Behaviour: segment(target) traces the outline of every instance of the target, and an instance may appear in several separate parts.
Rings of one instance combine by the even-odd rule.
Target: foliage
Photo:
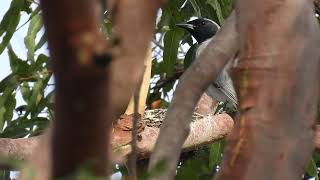
[[[40,50],[46,43],[46,39],[44,34],[41,30],[43,26],[40,18],[41,12],[38,3],[30,0],[12,0],[10,7],[2,18],[0,25],[0,53],[7,53],[10,60],[11,73],[6,77],[0,81],[0,138],[15,138],[38,135],[48,124],[53,115],[53,101],[54,91],[51,87],[52,77],[52,71],[50,67],[50,57]],[[221,25],[226,17],[230,14],[233,4],[232,0],[170,0],[159,12],[158,21],[156,25],[156,33],[153,40],[152,48],[153,52],[152,67],[152,80],[147,102],[148,106],[157,101],[162,101],[161,105],[164,107],[168,105],[172,91],[181,73],[186,68],[191,64],[192,55],[195,48],[194,41],[190,35],[181,29],[178,28],[174,25],[179,22],[189,20],[191,17],[198,16],[209,18]],[[186,179],[186,177],[195,177],[191,179],[209,179],[216,171],[222,157],[223,141],[219,141],[204,148],[189,154],[187,158],[182,159],[177,176],[178,179]],[[26,48],[26,59],[22,59],[18,57],[14,49],[10,43],[11,38],[21,26],[28,26],[28,30],[24,39],[24,43]],[[306,176],[312,176],[317,178],[318,169],[320,161],[319,157],[316,153],[311,160],[307,171]],[[102,31],[107,37],[111,32],[111,24],[110,20],[107,16],[102,26]],[[19,22],[23,12],[28,18],[27,22]],[[7,177],[7,173],[0,172],[0,176]],[[17,101],[21,95],[23,102],[17,102]]]

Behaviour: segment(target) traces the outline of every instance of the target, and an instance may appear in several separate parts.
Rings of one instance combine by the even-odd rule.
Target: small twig
[[[152,42],[158,47],[163,50],[164,48],[162,44],[155,39],[153,39]],[[160,39],[160,41],[161,41],[161,40]]]
[[[141,80],[138,85],[135,91],[134,92],[133,98],[134,102],[134,111],[132,123],[132,137],[131,146],[132,150],[130,156],[129,163],[129,167],[130,179],[132,180],[136,180],[137,178],[137,138],[138,132],[137,127],[139,116],[139,111],[138,113],[139,105],[139,99],[141,84],[142,84],[143,78],[141,78]],[[145,66],[143,72],[145,72],[146,67]]]

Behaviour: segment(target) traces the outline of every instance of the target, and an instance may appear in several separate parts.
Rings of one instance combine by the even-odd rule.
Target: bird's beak
[[[185,23],[179,23],[175,25],[182,28],[183,28],[187,30],[194,30],[195,28],[195,26],[191,24]]]

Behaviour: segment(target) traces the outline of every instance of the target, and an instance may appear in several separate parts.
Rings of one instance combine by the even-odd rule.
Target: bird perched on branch
[[[176,24],[177,26],[185,29],[197,40],[198,46],[195,52],[195,59],[201,60],[197,58],[201,52],[202,52],[212,39],[220,27],[217,23],[209,19],[203,18],[199,18],[186,22]],[[233,84],[232,80],[227,72],[230,68],[230,63],[227,64],[221,71],[216,79],[208,88],[206,92],[209,96],[218,101],[227,102],[231,103],[237,109],[238,101]]]

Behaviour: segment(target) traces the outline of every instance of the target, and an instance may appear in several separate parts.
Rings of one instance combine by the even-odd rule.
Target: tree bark
[[[52,57],[56,83],[55,119],[52,131],[52,178],[58,178],[72,175],[85,166],[93,176],[106,176],[109,159],[107,150],[112,122],[125,110],[133,91],[142,77],[143,71],[143,62],[154,28],[157,9],[161,6],[161,1],[141,1],[137,2],[129,0],[115,1],[108,1],[109,9],[112,9],[115,32],[114,39],[118,39],[118,43],[106,42],[100,33],[99,26],[103,14],[101,10],[101,1],[79,0],[81,1],[67,0],[47,1],[41,0],[41,4],[51,57]]]
[[[53,69],[55,76],[56,87],[55,91],[56,95],[55,101],[55,118],[53,122],[52,139],[52,178],[68,177],[85,166],[95,176],[107,176],[107,170],[108,154],[106,149],[108,142],[108,138],[107,133],[110,129],[114,117],[110,113],[110,92],[109,87],[110,83],[110,70],[108,64],[112,59],[111,55],[105,53],[106,45],[99,31],[99,22],[102,12],[97,1],[79,0],[81,1],[66,0],[48,1],[42,0],[41,5],[43,12],[43,17],[51,56],[53,60]]]
[[[152,179],[158,179],[162,180],[173,179],[176,173],[176,167],[180,156],[181,148],[189,133],[190,129],[191,116],[198,101],[205,90],[214,79],[230,58],[234,57],[238,46],[237,42],[238,38],[235,28],[235,21],[236,21],[234,13],[232,14],[215,36],[215,37],[209,44],[204,52],[198,57],[202,60],[193,63],[182,76],[175,92],[162,127],[153,153],[151,156],[149,167],[149,171],[153,171],[161,162],[165,163],[165,168],[161,173],[161,175],[152,177]]]
[[[250,0],[237,1],[236,8],[240,41],[240,57],[239,66],[235,69],[236,85],[240,101],[240,115],[236,120],[235,129],[228,138],[228,144],[225,150],[223,164],[215,180],[229,180],[233,179],[244,180],[251,180],[255,179],[266,180],[301,179],[314,147],[313,143],[316,111],[319,87],[319,32],[318,25],[314,16],[312,1],[288,0],[266,0],[262,1]]]
[[[233,121],[231,117],[225,114],[214,115],[210,114],[191,123],[191,131],[183,146],[182,152],[189,151],[198,148],[202,145],[211,143],[226,136],[233,128]],[[0,139],[0,156],[16,160],[25,160],[33,158],[36,154],[42,161],[36,165],[49,168],[48,162],[49,154],[47,148],[49,142],[47,137],[49,133],[48,132],[42,135],[36,137],[13,139],[4,138]],[[121,119],[115,126],[112,131],[113,132],[111,138],[112,159],[113,163],[122,164],[126,162],[128,154],[131,152],[131,119],[127,119],[123,123]],[[145,125],[139,129],[144,129],[139,131],[138,137],[137,148],[138,159],[143,159],[148,158],[152,151],[159,133],[159,128],[146,126]],[[10,167],[6,162],[0,162],[0,167]],[[145,112],[150,116],[154,110]],[[37,148],[39,144],[42,147]],[[159,119],[157,120],[161,121],[164,119]],[[145,117],[149,119],[151,117]]]

